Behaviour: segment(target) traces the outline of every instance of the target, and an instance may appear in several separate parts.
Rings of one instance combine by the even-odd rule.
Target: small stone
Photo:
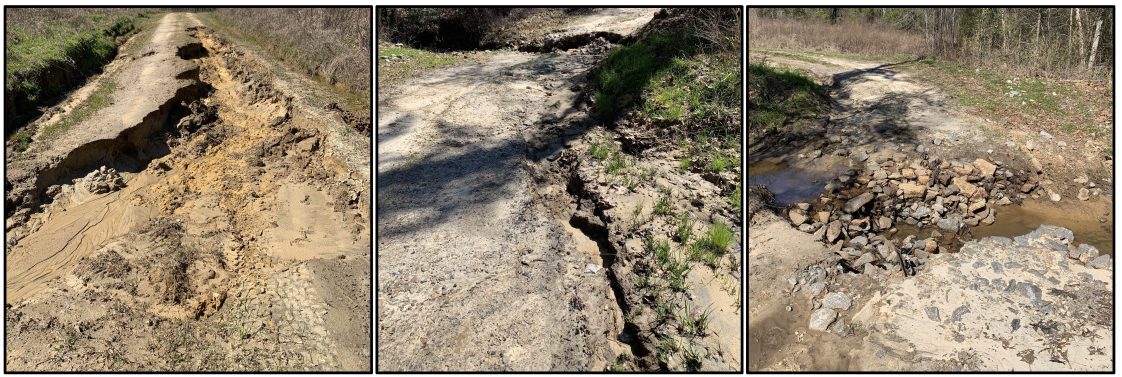
[[[992,177],[997,168],[997,166],[984,159],[979,158],[974,161],[974,165],[983,175],[987,176]]]
[[[981,199],[981,200],[973,202],[968,206],[968,211],[975,213],[979,212],[986,208],[986,203],[985,199]]]
[[[876,261],[876,257],[870,252],[866,252],[853,262],[852,266],[860,266]]]
[[[843,336],[847,336],[849,328],[844,319],[840,318],[834,322],[834,324],[829,327],[829,331],[838,335]]]
[[[863,248],[864,246],[868,245],[868,239],[864,236],[857,236],[859,237],[854,237],[851,241],[850,239],[850,244],[859,248]]]
[[[837,312],[832,309],[826,308],[820,308],[813,312],[810,318],[809,328],[812,330],[821,331],[827,331],[830,324],[832,324],[837,317]]]
[[[799,225],[805,223],[807,219],[806,215],[800,211],[796,209],[789,210],[789,217],[794,225]]]
[[[1055,192],[1050,189],[1047,190],[1050,200],[1054,202],[1059,202],[1061,199],[1061,195]]]
[[[1038,174],[1043,172],[1043,166],[1041,162],[1035,157],[1031,157],[1030,162],[1033,168],[1035,173],[1039,173]]]
[[[884,216],[880,216],[878,219],[878,225],[879,225],[881,229],[889,229],[892,225],[892,220],[888,217]]]
[[[837,292],[831,292],[826,294],[822,300],[823,307],[825,308],[841,310],[848,310],[852,303],[850,298],[843,293]]]
[[[1031,192],[1036,187],[1036,183],[1034,182],[1028,182],[1024,184],[1023,184],[1020,189],[1022,193],[1026,194]]]
[[[925,308],[925,312],[930,320],[934,321],[939,322],[941,321],[940,313],[938,307],[930,306]]]
[[[805,233],[813,233],[815,230],[815,226],[812,224],[801,224],[803,225],[799,225],[797,229]]]
[[[1086,188],[1080,188],[1078,193],[1077,198],[1082,201],[1086,201],[1089,200],[1090,196],[1090,191]]]
[[[1039,135],[1041,139],[1049,140],[1053,138],[1053,136],[1047,132],[1042,130]]]
[[[938,243],[933,238],[929,238],[924,241],[924,248],[923,250],[928,253],[933,253],[937,250],[938,246]]]
[[[910,183],[903,183],[899,185],[900,192],[901,191],[904,198],[917,198],[923,196],[926,191],[926,187],[922,185]]]
[[[819,282],[818,283],[814,283],[809,286],[809,293],[811,293],[811,297],[815,297],[819,296],[826,286],[825,283]]]
[[[1087,266],[1092,268],[1099,269],[1110,270],[1112,265],[1110,255],[1101,255],[1094,258],[1087,262]]]
[[[1025,145],[1026,150],[1031,151],[1033,151],[1035,148],[1035,143],[1032,141],[1030,140],[1026,142]]]
[[[830,213],[825,211],[820,211],[815,214],[814,220],[818,222],[827,222],[829,219]]]
[[[809,210],[810,204],[808,203],[798,203],[794,205],[800,210],[804,211]]]
[[[1087,175],[1084,174],[1077,178],[1073,180],[1075,183],[1084,184],[1088,183],[1089,179]]]
[[[846,202],[843,208],[847,213],[852,213],[862,208],[866,204],[871,201],[874,197],[872,193],[866,192]]]
[[[831,243],[839,237],[841,229],[841,223],[838,219],[828,224],[827,228],[826,237],[826,241]]]
[[[952,179],[953,184],[968,198],[972,197],[979,191],[977,187],[972,184],[964,177],[959,176]]]
[[[951,323],[957,322],[961,320],[962,316],[970,312],[970,310],[967,305],[962,305],[955,309],[949,321]]]

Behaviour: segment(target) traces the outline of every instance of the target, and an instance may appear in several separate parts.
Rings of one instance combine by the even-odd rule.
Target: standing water
[[[824,191],[825,184],[843,172],[846,168],[838,164],[822,163],[813,167],[813,169],[792,166],[784,161],[764,160],[749,162],[748,169],[748,186],[762,184],[773,194],[777,204],[783,206],[815,199]]]

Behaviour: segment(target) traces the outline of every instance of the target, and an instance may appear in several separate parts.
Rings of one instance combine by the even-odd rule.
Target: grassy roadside
[[[935,58],[900,55],[883,56],[829,51],[796,51],[752,48],[749,52],[778,56],[818,64],[831,65],[817,57],[834,57],[857,61],[905,63],[892,67],[912,75],[920,80],[932,83],[953,97],[975,115],[992,120],[998,123],[1035,132],[1039,130],[1102,142],[1108,142],[1111,134],[1112,114],[1112,94],[1108,82],[1088,80],[1070,80],[1020,76]],[[755,125],[760,116],[753,111],[750,124]],[[750,73],[750,91],[752,78]]]
[[[148,10],[52,8],[17,8],[8,10],[9,16],[6,26],[5,113],[7,135],[15,136],[13,132],[38,115],[37,108],[52,105],[72,89],[82,84],[85,78],[98,72],[117,55],[119,46],[132,34],[143,28],[156,13]],[[19,136],[25,139],[29,136],[25,133]]]
[[[466,62],[474,61],[470,58],[478,54],[462,55],[458,56],[448,53],[434,52],[386,43],[379,43],[377,64],[378,76],[378,84],[380,88],[400,82],[404,80],[438,68],[448,67]]]
[[[759,63],[749,63],[748,72],[748,91],[749,129],[781,131],[793,126],[797,127],[800,121],[812,117],[816,114],[827,110],[826,91],[811,78],[800,72]]]
[[[369,58],[369,51],[350,51],[348,46],[360,46],[369,42],[362,40],[348,40],[358,38],[338,30],[324,29],[315,31],[302,29],[294,35],[277,36],[276,30],[268,28],[262,14],[251,13],[255,19],[248,22],[234,22],[226,17],[209,13],[196,13],[209,26],[220,34],[254,46],[270,57],[282,62],[296,72],[304,73],[322,88],[335,95],[344,109],[357,114],[372,114],[370,104],[371,92],[368,79],[368,61],[360,61]],[[254,11],[268,12],[285,10],[262,9]]]

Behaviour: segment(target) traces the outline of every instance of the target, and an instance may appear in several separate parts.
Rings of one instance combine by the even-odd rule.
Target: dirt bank
[[[273,74],[277,66],[209,31],[193,14],[171,13],[162,20],[145,52],[122,62],[118,100],[56,139],[43,140],[34,159],[13,184],[40,201],[21,201],[26,218],[8,217],[10,233],[7,261],[11,273],[7,282],[7,367],[11,370],[59,371],[66,370],[242,371],[247,370],[370,370],[369,318],[370,308],[370,182],[367,174],[369,142],[334,112],[307,104],[309,93],[284,89],[296,85]]]

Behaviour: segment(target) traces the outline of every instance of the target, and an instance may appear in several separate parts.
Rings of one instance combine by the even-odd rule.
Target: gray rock
[[[891,227],[892,225],[892,220],[888,217],[884,216],[880,216],[878,220],[878,225],[883,229],[887,229]]]
[[[863,162],[868,159],[868,154],[863,151],[858,151],[855,153],[851,153],[850,158],[854,161],[859,163]]]
[[[1046,140],[1050,140],[1054,137],[1052,135],[1047,132],[1042,130],[1039,135],[1040,135],[1040,138]]]
[[[1047,190],[1050,200],[1054,202],[1058,202],[1062,199],[1061,198],[1060,194],[1057,193],[1050,189]]]
[[[1069,257],[1075,259],[1079,260],[1085,263],[1093,258],[1098,257],[1100,253],[1098,249],[1091,245],[1086,244],[1082,244],[1073,251],[1069,253]]]
[[[853,262],[852,266],[860,266],[864,265],[868,263],[874,262],[877,260],[875,255],[870,252],[863,253],[858,259]]]
[[[867,237],[863,236],[858,236],[850,240],[850,243],[855,246],[859,247],[863,247],[867,245],[868,245],[868,241]]]
[[[841,229],[841,220],[836,220],[828,224],[826,234],[826,240],[831,243],[839,237]]]
[[[1087,266],[1092,268],[1099,269],[1110,270],[1112,266],[1112,263],[1109,255],[1101,255],[1094,258],[1087,262]]]
[[[814,311],[811,315],[809,323],[809,328],[812,330],[821,331],[825,332],[837,317],[837,312],[829,308],[821,308]]]
[[[789,212],[789,217],[794,225],[799,225],[805,223],[808,218],[805,213],[797,209],[791,209]]]
[[[959,322],[962,318],[962,316],[970,312],[969,306],[963,305],[955,309],[952,314],[951,318],[948,319],[949,323]]]
[[[869,202],[873,200],[874,194],[866,192],[846,202],[843,208],[847,213],[851,213],[857,211]]]
[[[937,226],[941,229],[952,232],[958,232],[964,225],[961,217],[957,216],[944,218],[937,221]]]
[[[809,286],[809,293],[811,293],[811,297],[815,297],[819,296],[826,286],[825,283],[817,282],[819,283],[814,283]]]
[[[921,220],[925,218],[930,214],[931,210],[925,206],[921,206],[915,210],[912,214],[911,216],[914,218],[919,219]]]
[[[1041,162],[1035,157],[1031,157],[1030,162],[1034,169],[1035,174],[1036,173],[1042,173],[1043,171],[1043,166]]]
[[[823,307],[826,308],[841,310],[847,310],[851,306],[852,302],[848,296],[840,292],[829,292],[822,300]]]
[[[799,230],[806,233],[811,233],[815,231],[815,227],[811,224],[802,224],[798,226],[798,230]]]
[[[849,329],[848,325],[844,318],[838,318],[834,323],[834,324],[829,327],[829,331],[838,335],[843,336],[848,335]]]
[[[924,309],[929,319],[933,321],[940,322],[941,320],[940,313],[938,307],[929,306]]]

